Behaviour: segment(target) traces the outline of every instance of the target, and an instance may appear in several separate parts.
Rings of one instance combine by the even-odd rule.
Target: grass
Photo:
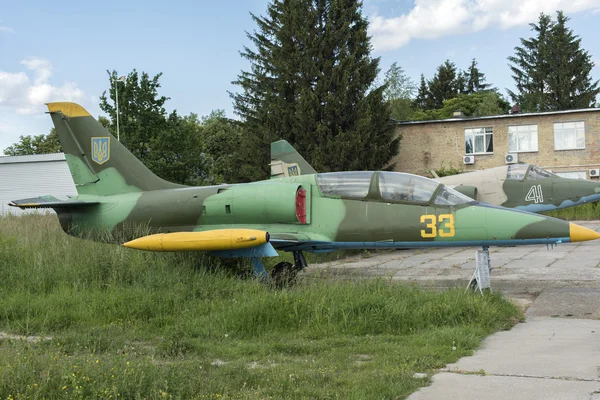
[[[275,290],[255,280],[242,280],[226,268],[204,268],[215,261],[196,254],[161,254],[144,252],[72,238],[62,233],[54,216],[0,217],[0,330],[14,334],[48,336],[52,339],[0,340],[0,399],[108,398],[289,399],[402,399],[431,380],[414,378],[414,372],[431,372],[472,352],[489,333],[510,327],[523,316],[517,308],[497,294],[477,295],[455,290],[436,293],[379,279],[350,281],[305,279],[291,289]]]
[[[596,220],[600,219],[600,202],[592,202],[594,203],[589,203],[578,206],[566,208],[558,210],[545,212],[543,214],[557,218],[570,221],[577,220],[582,220],[589,221]]]

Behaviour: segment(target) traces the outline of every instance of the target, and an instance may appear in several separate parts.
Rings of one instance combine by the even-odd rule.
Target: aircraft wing
[[[74,208],[87,207],[99,204],[99,202],[92,201],[70,200],[61,200],[49,195],[34,198],[30,198],[18,200],[14,200],[8,205],[11,206],[23,209],[36,208]]]

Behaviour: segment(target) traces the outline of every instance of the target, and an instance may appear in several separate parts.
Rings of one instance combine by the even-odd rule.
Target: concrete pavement
[[[509,295],[521,293],[537,295],[544,290],[550,288],[597,288],[600,282],[600,240],[562,244],[550,249],[545,246],[490,247],[490,256],[492,265],[491,282],[492,290],[501,290]],[[342,277],[369,277],[378,276],[401,281],[414,282],[423,285],[443,288],[456,285],[465,287],[475,268],[475,255],[477,248],[441,248],[437,249],[413,249],[376,253],[369,253],[336,261],[310,266],[308,273],[327,273]],[[600,231],[600,222],[576,222],[589,228]]]
[[[518,324],[509,331],[499,332],[487,338],[480,349],[473,356],[463,358],[434,375],[432,384],[410,395],[408,400],[459,399],[495,399],[526,400],[571,399],[600,400],[600,240],[588,242],[563,244],[548,251],[544,246],[528,246],[508,248],[489,248],[492,265],[491,282],[492,290],[500,290],[526,308],[526,322]],[[379,253],[312,266],[312,273],[329,273],[341,277],[370,277],[377,276],[437,288],[456,286],[466,287],[475,267],[475,248],[408,250]],[[593,230],[600,231],[600,222],[576,222]]]
[[[463,358],[455,364],[450,364],[441,372],[434,375],[432,384],[409,396],[408,400],[451,399],[479,399],[542,400],[557,399],[600,400],[600,321],[595,320],[554,318],[550,317],[529,317],[526,323],[518,324],[509,331],[499,332],[487,338],[482,347],[473,356]]]

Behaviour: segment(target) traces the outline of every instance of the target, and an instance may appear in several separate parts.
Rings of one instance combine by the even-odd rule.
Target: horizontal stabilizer
[[[252,248],[269,242],[269,234],[264,231],[248,229],[220,229],[200,232],[185,232],[163,233],[150,235],[138,238],[123,244],[123,246],[140,250],[157,251],[215,251]]]
[[[34,198],[30,198],[12,201],[9,206],[17,207],[22,209],[35,208],[76,208],[93,206],[101,203],[92,201],[68,200],[61,200],[49,195]]]

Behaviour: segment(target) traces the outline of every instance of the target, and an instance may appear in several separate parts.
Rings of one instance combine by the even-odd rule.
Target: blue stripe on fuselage
[[[595,194],[587,196],[581,198],[577,201],[567,200],[563,201],[558,207],[552,204],[537,204],[533,203],[523,206],[518,206],[514,208],[518,210],[536,213],[555,210],[565,208],[571,207],[584,204],[591,202],[600,200],[600,194]]]
[[[475,247],[508,246],[535,245],[569,243],[570,237],[563,238],[548,238],[526,239],[498,240],[457,241],[431,241],[409,242],[306,242],[291,243],[284,241],[274,240],[271,242],[275,248],[287,251],[294,251],[298,250],[309,251],[338,250],[336,249],[388,249],[411,248],[428,248],[461,247]]]

